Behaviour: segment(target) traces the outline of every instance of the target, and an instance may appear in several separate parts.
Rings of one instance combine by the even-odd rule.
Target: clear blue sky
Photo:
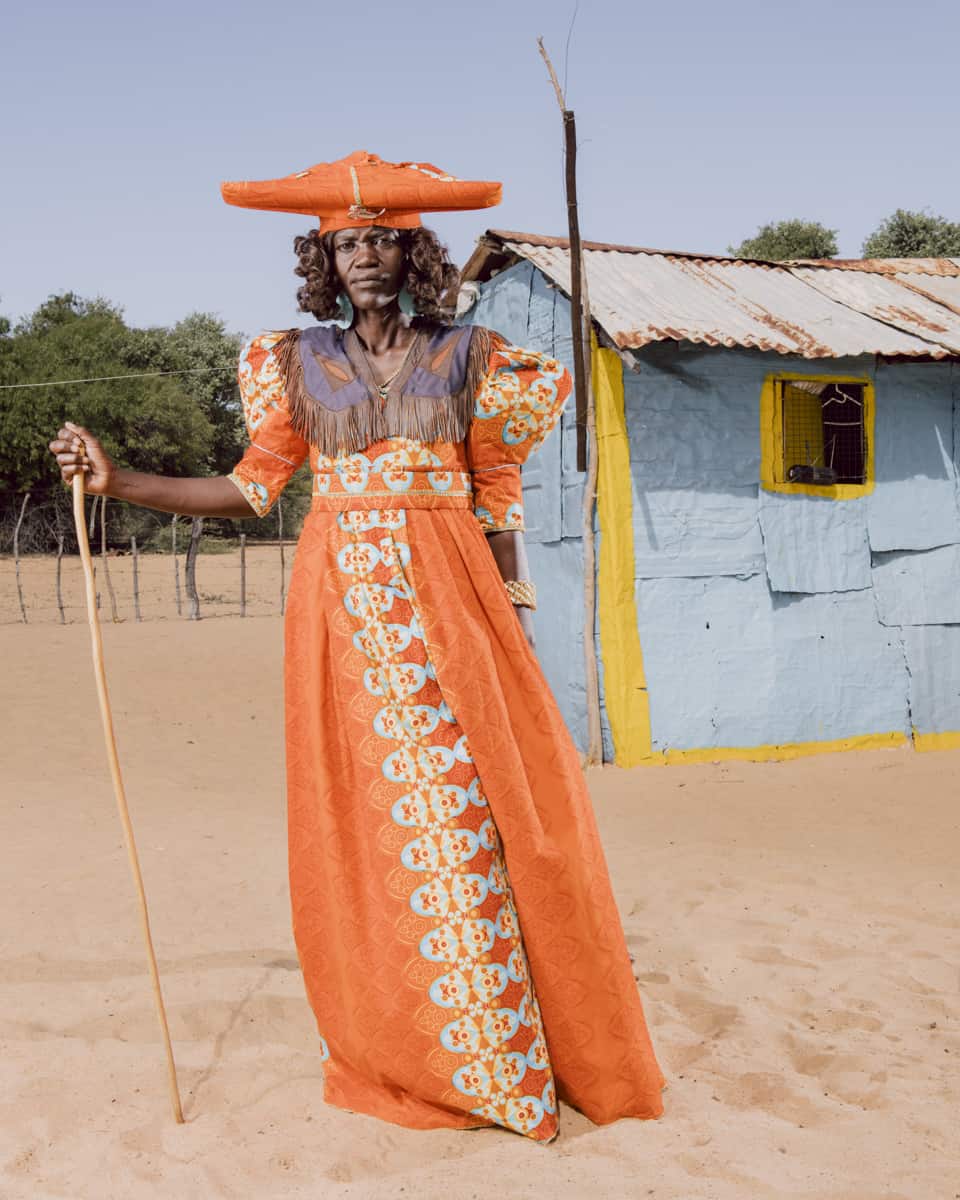
[[[489,0],[480,3],[362,0],[353,5],[166,0],[161,4],[32,2],[6,9],[2,74],[0,312],[16,319],[56,290],[104,296],[123,307],[131,324],[169,324],[193,310],[218,312],[232,329],[248,332],[310,321],[295,311],[291,238],[310,224],[300,217],[228,208],[218,197],[221,179],[274,177],[363,148],[390,159],[427,159],[458,175],[504,180],[503,206],[480,214],[439,215],[431,221],[461,263],[486,226],[564,234],[560,119],[534,40],[542,33],[561,73],[573,0]],[[960,220],[958,132],[960,5],[955,0],[758,2],[654,4],[638,0],[582,0],[569,48],[568,99],[579,119],[582,228],[589,239],[720,253],[768,220],[801,215],[839,229],[841,254],[855,257],[865,236],[896,207],[930,208]]]

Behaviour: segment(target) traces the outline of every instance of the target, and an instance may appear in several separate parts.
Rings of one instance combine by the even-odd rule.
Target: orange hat
[[[427,163],[389,163],[372,154],[360,150],[334,163],[321,163],[283,178],[264,181],[222,183],[221,190],[225,202],[241,207],[315,215],[319,218],[321,232],[377,225],[392,228],[419,227],[421,212],[467,210],[493,206],[501,202],[500,182],[460,180]]]

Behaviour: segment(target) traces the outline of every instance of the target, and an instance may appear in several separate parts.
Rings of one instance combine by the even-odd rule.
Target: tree
[[[207,474],[214,438],[212,422],[176,376],[92,382],[71,386],[29,387],[6,390],[0,414],[0,490],[50,489],[60,478],[46,445],[66,417],[95,431],[113,458],[122,466],[171,474]],[[46,380],[85,379],[167,369],[162,354],[147,362],[137,353],[142,331],[128,329],[119,310],[102,299],[84,300],[69,292],[51,297],[15,327],[13,337],[6,339],[2,359],[2,382],[34,384]]]
[[[960,256],[960,222],[952,222],[944,217],[925,211],[913,211],[898,209],[893,215],[883,220],[879,226],[865,241],[862,248],[863,258],[925,257],[949,257]]]
[[[793,259],[824,259],[834,257],[837,253],[836,230],[828,229],[819,222],[791,219],[762,225],[753,237],[745,240],[738,246],[728,246],[728,252],[737,257],[779,261]]]

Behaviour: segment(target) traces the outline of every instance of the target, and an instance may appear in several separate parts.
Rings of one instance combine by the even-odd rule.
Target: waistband
[[[381,473],[365,470],[361,462],[352,471],[341,468],[338,472],[319,472],[314,475],[311,509],[317,511],[352,511],[368,509],[442,508],[473,509],[473,489],[469,472],[446,470],[431,471],[396,469]]]

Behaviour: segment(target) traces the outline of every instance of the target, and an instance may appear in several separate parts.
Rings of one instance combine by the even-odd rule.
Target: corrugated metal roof
[[[810,259],[790,260],[784,265],[793,266],[810,266],[823,267],[835,270],[857,271],[891,275],[912,274],[943,276],[960,276],[960,258],[891,258],[887,259]]]
[[[879,268],[871,271],[867,261],[772,263],[586,242],[584,248],[592,318],[615,345],[623,349],[637,349],[654,341],[669,340],[760,349],[812,358],[856,356],[864,354],[941,358],[960,353],[960,260],[874,260]],[[464,280],[484,281],[517,258],[530,261],[569,296],[570,284],[569,251],[567,240],[493,229],[484,236],[464,270]]]
[[[925,276],[921,277],[916,274],[898,273],[896,278],[906,286],[937,301],[960,316],[960,270],[956,277],[939,277]]]
[[[794,276],[829,298],[885,324],[910,333],[921,339],[934,342],[956,353],[960,353],[960,315],[909,284],[917,277],[929,282],[942,281],[939,277],[904,274],[893,275],[802,267],[790,267]]]

